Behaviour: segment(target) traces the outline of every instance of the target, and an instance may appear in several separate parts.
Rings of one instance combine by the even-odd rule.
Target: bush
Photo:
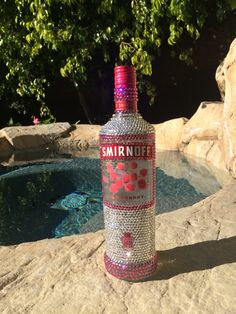
[[[171,47],[172,53],[187,63],[191,63],[191,49],[182,45],[182,40],[188,38],[192,40],[198,39],[203,29],[216,20],[222,21],[230,7],[226,0],[217,0],[213,1],[205,0],[200,1],[180,0],[134,0],[130,1],[124,0],[9,0],[0,2],[0,66],[1,70],[0,87],[0,97],[2,105],[10,109],[14,109],[23,114],[27,114],[34,101],[41,105],[45,105],[45,94],[48,87],[59,77],[67,77],[78,90],[91,75],[92,71],[102,69],[106,63],[112,66],[121,63],[131,63],[135,65],[140,75],[152,75],[152,62],[158,57],[161,47],[167,44]],[[153,91],[148,80],[146,83],[149,95],[153,98]],[[89,108],[84,107],[89,119]]]

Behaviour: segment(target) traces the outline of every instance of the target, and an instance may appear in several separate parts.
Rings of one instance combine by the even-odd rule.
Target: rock
[[[226,171],[226,168],[224,158],[223,148],[222,141],[220,140],[218,141],[214,141],[214,143],[211,147],[207,153],[205,157],[205,160],[210,162],[216,167],[221,170]]]
[[[191,167],[195,169],[199,173],[203,172],[201,171],[202,165],[210,172],[207,176],[214,176],[221,186],[223,186],[227,184],[232,183],[234,180],[230,174],[226,171],[222,153],[222,149],[221,142],[219,141],[213,141],[213,143],[209,141],[210,146],[208,151],[205,151],[205,156],[203,153],[201,159],[196,158],[195,156],[185,155],[186,158]],[[199,146],[201,147],[201,143],[202,142],[198,141],[192,146],[195,146],[195,148]]]
[[[71,125],[67,122],[62,123],[44,124],[40,125],[30,126],[25,126],[7,127],[1,130],[2,133],[8,141],[14,148],[16,150],[39,149],[53,142],[57,138],[63,136],[68,133],[71,129]]]
[[[222,126],[223,118],[223,102],[202,102],[196,112],[191,118],[184,126],[182,134],[181,142],[184,144],[188,144],[192,139],[205,140],[218,140]]]
[[[202,102],[196,112],[192,117],[185,125],[183,129],[182,136],[179,146],[180,151],[187,155],[193,156],[204,159],[212,163],[216,167],[222,170],[226,170],[225,166],[222,139],[223,113],[224,104],[221,102]]]
[[[79,141],[79,140],[87,142],[89,147],[97,147],[98,145],[99,133],[101,129],[101,126],[99,125],[93,125],[79,124],[81,125],[76,125],[76,129],[70,133],[70,139],[73,141]]]
[[[104,240],[103,231],[79,236],[72,236],[59,239],[48,239],[40,241],[12,246],[0,247],[0,313],[61,313],[148,313],[205,313],[209,314],[236,313],[236,307],[235,299],[236,287],[236,185],[230,185],[213,195],[193,206],[156,216],[156,247],[159,252],[159,260],[158,269],[155,275],[147,281],[134,283],[118,280],[105,272],[103,261],[104,248]]]
[[[98,230],[104,229],[104,218],[103,211],[100,211],[91,218],[82,226],[81,225],[80,233],[82,234],[90,232],[94,232]]]
[[[185,118],[176,118],[178,119],[173,119],[157,125],[154,125],[156,133],[156,146],[157,150],[178,150],[178,146],[180,142],[182,135],[183,128],[186,123],[188,120]]]
[[[199,158],[206,159],[209,152],[215,143],[215,141],[207,140],[209,141],[203,140],[193,139],[188,145],[184,147],[183,152],[185,154]]]
[[[99,133],[101,126],[99,125],[93,125],[81,124],[76,125],[76,129],[71,132],[69,137],[57,140],[57,145],[60,151],[69,151],[74,155],[73,151],[77,152],[85,150],[89,147],[98,147]],[[156,133],[157,149],[163,150],[161,149],[177,150],[178,144],[179,138],[180,140],[183,125],[186,123],[187,119],[185,118],[177,118],[179,119],[174,119],[161,124],[156,124],[154,125]]]
[[[227,168],[231,172],[234,177],[236,177],[236,116],[236,37],[231,45],[228,53],[224,61],[225,88],[224,118],[223,136],[224,152],[224,156]]]
[[[68,137],[63,138],[59,138],[56,142],[57,149],[59,153],[64,153],[68,154],[68,153],[76,157],[86,156],[90,154],[90,153],[97,158],[99,154],[99,151],[91,151],[91,149],[96,148],[98,147],[99,143],[99,132],[102,126],[98,125],[82,124],[77,124],[79,125],[75,125],[75,129],[70,133]],[[87,149],[88,153],[86,154]]]
[[[46,163],[51,162],[56,159],[56,161],[60,161],[64,160],[63,156],[58,156],[54,154],[53,153],[53,152],[47,149],[43,149],[41,150],[35,150],[31,151],[27,150],[22,150],[14,151],[10,157],[10,158],[6,159],[1,162],[4,166],[10,167],[15,166],[19,167],[23,165],[28,165],[36,163]]]
[[[13,147],[12,146],[6,138],[4,133],[1,129],[0,131],[0,156],[3,157],[10,157],[13,151]]]
[[[225,165],[223,157],[222,149],[221,145],[219,141],[193,139],[188,145],[183,148],[182,152],[187,155],[203,159],[210,162],[216,167],[224,171],[225,170]]]
[[[216,72],[215,77],[218,87],[221,96],[221,100],[224,101],[225,97],[225,83],[224,66],[224,62],[223,60],[217,68]]]

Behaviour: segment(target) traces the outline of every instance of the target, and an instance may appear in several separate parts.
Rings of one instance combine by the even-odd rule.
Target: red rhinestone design
[[[131,264],[117,263],[113,261],[105,254],[104,257],[105,266],[108,272],[115,277],[120,279],[134,281],[142,280],[151,276],[155,273],[157,266],[157,253],[156,253],[151,260],[148,261],[144,263],[138,264]]]

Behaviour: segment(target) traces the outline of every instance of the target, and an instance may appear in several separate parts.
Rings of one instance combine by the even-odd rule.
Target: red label
[[[153,145],[145,145],[135,144],[131,145],[125,144],[115,144],[111,145],[107,144],[109,145],[101,145],[101,149],[100,147],[101,152],[100,157],[101,155],[101,159],[113,159],[122,158],[120,159],[127,158],[133,158],[152,159],[153,157]]]
[[[142,135],[130,135],[125,138],[118,136],[100,138],[100,151],[102,176],[103,198],[104,205],[118,209],[138,209],[150,207],[154,204],[155,194],[155,149],[154,138]],[[111,144],[112,139],[114,143]]]

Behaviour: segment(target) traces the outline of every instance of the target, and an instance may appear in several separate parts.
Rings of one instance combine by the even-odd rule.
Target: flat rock
[[[6,138],[9,143],[13,146],[15,150],[20,150],[35,149],[44,147],[48,144],[53,142],[57,138],[63,136],[68,133],[72,129],[71,125],[67,122],[61,122],[63,123],[43,124],[31,126],[25,126],[7,127],[1,130],[2,135]]]
[[[156,216],[156,247],[159,252],[159,265],[156,274],[147,281],[134,283],[118,280],[105,272],[103,261],[103,256],[105,248],[103,231],[79,236],[73,236],[56,239],[45,240],[6,247],[0,247],[0,312],[5,314],[12,313],[71,313],[182,313],[231,314],[236,313],[236,305],[235,301],[236,287],[236,185],[229,185],[222,190],[193,206]]]
[[[86,151],[88,150],[88,155],[95,157],[93,158],[98,158],[98,154],[94,151],[94,153],[87,149],[97,148],[99,144],[99,132],[102,126],[98,125],[82,124],[77,124],[79,125],[75,125],[75,127],[66,138],[60,138],[55,142],[57,149],[59,153],[64,153],[73,155],[75,157],[79,157],[83,156],[86,157]]]

